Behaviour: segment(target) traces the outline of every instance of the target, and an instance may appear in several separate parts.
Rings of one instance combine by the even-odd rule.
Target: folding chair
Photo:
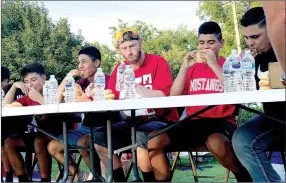
[[[195,157],[196,159],[200,156],[196,155],[192,155],[192,152],[209,152],[209,151],[206,146],[200,146],[202,147],[198,147],[185,149],[181,150],[183,151],[187,151],[189,155],[189,163],[191,166],[195,182],[198,182],[198,178],[223,178],[225,182],[228,182],[229,178],[230,171],[227,168],[224,176],[199,176],[196,169],[197,169],[196,163],[194,161]],[[166,147],[166,152],[176,152],[176,153],[175,157],[171,166],[170,175],[170,180],[172,180],[176,165],[179,159],[179,156],[181,151],[175,151],[171,149],[167,148]],[[238,127],[241,122],[242,116],[242,110],[237,108],[235,112],[233,113],[237,114],[237,118],[236,122]],[[179,109],[178,109],[180,116],[183,112],[183,109],[181,108]]]

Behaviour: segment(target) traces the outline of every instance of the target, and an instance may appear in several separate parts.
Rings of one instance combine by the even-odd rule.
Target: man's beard
[[[128,63],[130,64],[134,64],[138,63],[141,57],[142,53],[141,49],[139,52],[138,50],[138,54],[137,57],[131,60],[130,60],[127,58],[125,58]]]

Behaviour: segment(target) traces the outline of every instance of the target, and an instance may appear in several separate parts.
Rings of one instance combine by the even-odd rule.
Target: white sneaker
[[[78,180],[76,181],[80,182],[84,182],[90,180],[92,180],[93,176],[91,172],[83,171],[81,171],[80,173],[79,171]]]

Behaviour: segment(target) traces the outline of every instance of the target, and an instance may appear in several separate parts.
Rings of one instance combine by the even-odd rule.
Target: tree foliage
[[[199,4],[199,8],[197,12],[197,14],[201,20],[207,21],[211,20],[216,22],[220,24],[222,29],[223,36],[225,40],[225,45],[221,52],[222,56],[228,56],[230,53],[232,48],[237,48],[235,35],[234,24],[233,12],[232,8],[231,1],[201,1]],[[239,22],[243,15],[248,9],[259,6],[262,6],[262,2],[254,1],[235,1],[236,12],[238,23],[239,24]],[[241,47],[242,49],[246,48],[246,45],[242,35],[242,27],[239,25],[240,37]]]

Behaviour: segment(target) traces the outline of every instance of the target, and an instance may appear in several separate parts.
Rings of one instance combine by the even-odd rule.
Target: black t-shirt
[[[265,72],[268,71],[268,64],[272,62],[277,62],[277,59],[273,50],[274,49],[272,49],[267,52],[263,54],[259,55],[255,58],[255,71],[256,71],[255,75],[256,85],[257,89],[259,89],[259,85],[258,84],[260,80],[257,75],[258,68],[260,65],[260,68],[261,72]],[[265,113],[271,116],[273,116],[285,121],[286,102],[272,102],[268,103],[263,103],[263,106]]]

